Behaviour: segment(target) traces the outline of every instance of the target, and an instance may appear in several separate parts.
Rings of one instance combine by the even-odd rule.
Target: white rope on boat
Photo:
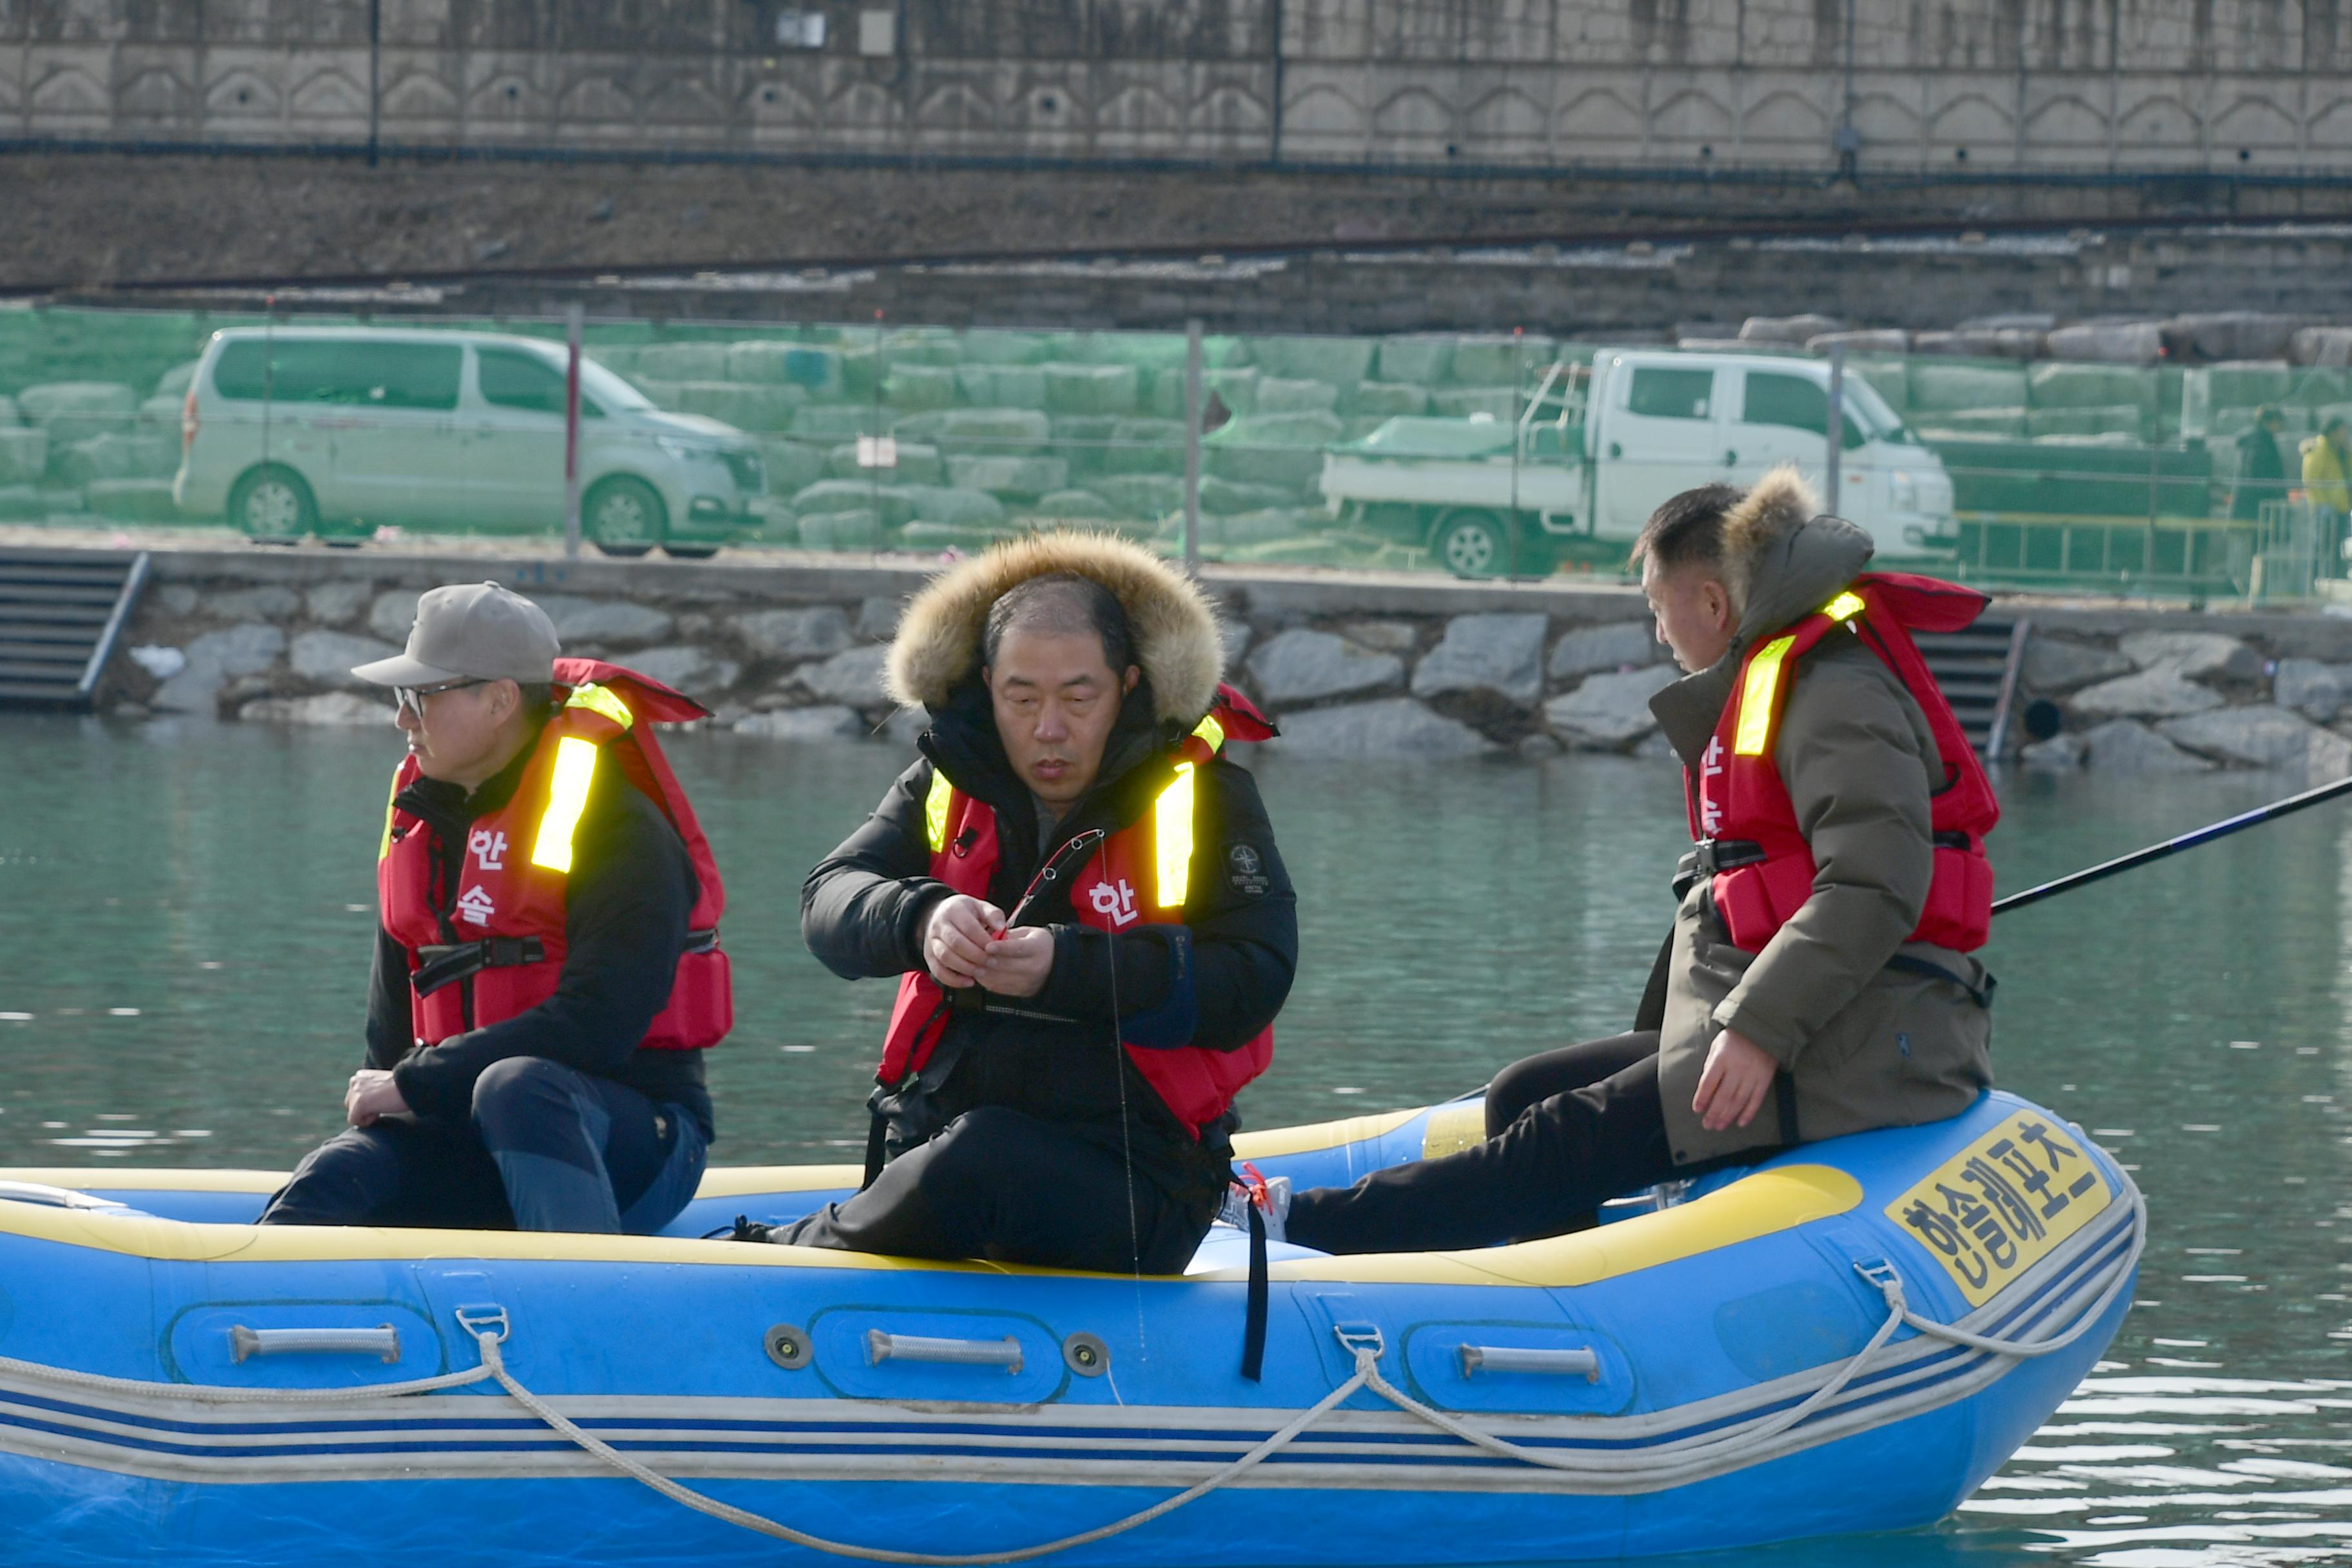
[[[1973,1333],[1919,1316],[1909,1308],[1900,1277],[1888,1264],[1855,1265],[1856,1271],[1880,1289],[1889,1312],[1866,1344],[1807,1399],[1762,1425],[1685,1442],[1662,1444],[1639,1454],[1553,1453],[1512,1444],[1412,1399],[1382,1378],[1375,1368],[1379,1349],[1352,1343],[1359,1377],[1367,1388],[1404,1411],[1485,1451],[1547,1469],[1582,1474],[1639,1473],[1644,1479],[1670,1484],[1685,1472],[1713,1468],[1739,1451],[1759,1447],[1803,1422],[1837,1395],[1900,1326],[1908,1326],[1923,1335],[2010,1359],[2034,1359],[2070,1346],[2099,1321],[2127,1283],[2145,1249],[2147,1217],[2144,1199],[2133,1189],[2132,1237],[2126,1251],[2105,1268],[2099,1295],[2063,1333],[2038,1341],[2005,1340]],[[1922,1396],[1916,1394],[1889,1402],[1891,1414],[1900,1415]]]
[[[277,1389],[147,1382],[90,1373],[0,1356],[0,1374],[67,1388],[140,1398],[219,1405],[345,1403],[355,1399],[407,1397],[466,1386],[489,1380],[495,1374],[488,1365],[399,1383],[325,1388]]]
[[[1357,1373],[1255,1447],[1185,1491],[1110,1523],[1041,1544],[993,1552],[964,1554],[937,1554],[865,1546],[825,1540],[714,1499],[664,1476],[580,1428],[518,1382],[504,1368],[498,1338],[477,1331],[485,1366],[517,1402],[587,1452],[687,1508],[763,1535],[830,1554],[867,1561],[939,1568],[975,1568],[1022,1562],[1101,1541],[1148,1523],[1219,1489],[1276,1453],[1365,1384],[1368,1363],[1360,1358]]]
[[[1249,1450],[1182,1492],[1111,1522],[1048,1542],[991,1552],[944,1555],[827,1541],[713,1498],[667,1477],[584,1430],[520,1383],[506,1367],[501,1348],[509,1330],[502,1310],[459,1309],[458,1322],[476,1338],[480,1364],[469,1370],[394,1384],[326,1389],[259,1389],[137,1382],[0,1357],[0,1373],[61,1387],[213,1405],[319,1403],[413,1396],[493,1380],[524,1409],[590,1456],[690,1510],[773,1539],[836,1556],[923,1568],[985,1568],[1043,1557],[1110,1538],[1152,1521],[1224,1487],[1288,1447],[1358,1391],[1368,1390],[1400,1410],[1485,1452],[1544,1469],[1612,1479],[1635,1474],[1653,1489],[1761,1447],[1818,1413],[1845,1389],[1899,1328],[1998,1357],[2029,1359],[2053,1353],[2080,1340],[2118,1298],[2143,1254],[2147,1237],[2146,1201],[2126,1183],[2125,1194],[2133,1206],[2130,1245],[2100,1270],[2097,1297],[2063,1331],[2041,1340],[1996,1339],[1923,1318],[1909,1307],[1899,1275],[1883,1260],[1854,1267],[1881,1291],[1889,1311],[1865,1344],[1803,1400],[1758,1426],[1657,1445],[1639,1453],[1547,1451],[1511,1443],[1412,1398],[1383,1377],[1377,1367],[1385,1347],[1378,1332],[1334,1329],[1356,1363],[1351,1376]],[[1890,1419],[1935,1399],[1935,1390],[1924,1388],[1886,1402]]]
[[[2123,1289],[2146,1247],[2146,1207],[2137,1189],[2126,1188],[2134,1208],[2131,1243],[2105,1270],[2098,1296],[2064,1332],[2041,1341],[2003,1340],[1977,1335],[1917,1316],[1907,1305],[1899,1275],[1888,1265],[1855,1266],[1888,1301],[1888,1314],[1867,1342],[1806,1399],[1761,1425],[1720,1436],[1661,1445],[1642,1454],[1559,1453],[1528,1448],[1486,1433],[1411,1398],[1377,1370],[1384,1347],[1378,1335],[1334,1330],[1355,1360],[1354,1372],[1326,1396],[1244,1455],[1184,1491],[1115,1521],[1047,1542],[994,1552],[937,1555],[827,1541],[709,1497],[667,1477],[586,1433],[519,1383],[503,1366],[499,1334],[476,1330],[484,1363],[512,1398],[585,1451],[689,1509],[760,1533],[825,1553],[856,1559],[933,1568],[982,1568],[1038,1558],[1104,1540],[1146,1524],[1218,1489],[1287,1447],[1359,1389],[1368,1390],[1405,1412],[1482,1450],[1545,1469],[1591,1475],[1636,1470],[1644,1479],[1670,1485],[1685,1472],[1712,1468],[1741,1450],[1756,1448],[1801,1424],[1837,1396],[1901,1326],[1996,1355],[2023,1360],[2046,1355],[2072,1344],[2100,1320]],[[1927,1395],[1890,1402],[1899,1409]]]

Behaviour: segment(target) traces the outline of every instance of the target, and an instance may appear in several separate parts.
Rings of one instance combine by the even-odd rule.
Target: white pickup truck
[[[1771,468],[1792,461],[1821,489],[1827,453],[1829,365],[1822,360],[1780,356],[1604,349],[1588,364],[1563,361],[1549,367],[1513,428],[1492,418],[1393,417],[1363,438],[1328,449],[1320,486],[1334,516],[1429,549],[1437,562],[1462,577],[1547,573],[1562,553],[1621,553],[1659,503],[1677,492],[1712,481],[1750,484]],[[1881,562],[1948,555],[1955,537],[1952,486],[1944,468],[1863,379],[1844,376],[1841,512],[1873,533]]]

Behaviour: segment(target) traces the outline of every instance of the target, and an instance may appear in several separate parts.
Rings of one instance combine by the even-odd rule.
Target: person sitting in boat
[[[1274,728],[1221,679],[1223,653],[1213,610],[1194,584],[1145,550],[1108,536],[1051,532],[989,551],[938,577],[911,605],[887,659],[890,694],[929,711],[919,759],[894,783],[872,816],[809,874],[803,893],[803,933],[812,952],[838,975],[899,980],[873,1099],[866,1186],[854,1197],[753,1238],[889,1254],[1160,1273],[1181,1271],[1210,1226],[1229,1182],[1234,1094],[1269,1064],[1273,1021],[1290,990],[1297,950],[1294,897],[1252,775],[1223,754],[1226,742],[1267,739]]]
[[[394,777],[377,861],[380,915],[362,1066],[347,1086],[347,1129],[308,1155],[261,1215],[264,1224],[424,1226],[651,1234],[695,1195],[714,1128],[700,1055],[731,1026],[730,969],[715,931],[725,894],[709,847],[650,727],[705,715],[701,707],[653,679],[597,660],[558,658],[559,640],[544,610],[497,583],[439,587],[422,595],[404,654],[354,668],[359,679],[392,689],[409,749]]]
[[[1485,1107],[1487,1140],[1456,1154],[1381,1171],[1350,1186],[1264,1195],[1287,1241],[1335,1253],[1474,1247],[1578,1229],[1606,1198],[1819,1138],[1957,1115],[1990,1086],[1990,976],[1969,953],[1986,940],[1992,883],[1981,840],[1999,815],[1981,765],[1912,642],[1911,630],[1956,631],[1986,603],[1975,591],[1922,577],[1862,574],[1873,543],[1854,524],[1823,514],[1794,470],[1781,468],[1747,492],[1718,483],[1674,496],[1650,518],[1633,550],[1661,638],[1687,674],[1652,699],[1662,730],[1684,763],[1694,848],[1675,881],[1681,904],[1632,1033],[1521,1060],[1493,1080]]]

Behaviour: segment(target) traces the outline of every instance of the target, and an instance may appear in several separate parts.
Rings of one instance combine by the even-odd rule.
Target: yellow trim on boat
[[[0,1233],[157,1259],[234,1263],[451,1259],[656,1263],[1055,1276],[1078,1272],[978,1262],[942,1262],[788,1247],[758,1247],[699,1239],[522,1232],[210,1225],[0,1201]],[[1849,1173],[1832,1167],[1802,1163],[1759,1172],[1692,1203],[1657,1214],[1547,1240],[1476,1251],[1372,1255],[1278,1262],[1270,1268],[1274,1279],[1556,1288],[1590,1284],[1691,1258],[1855,1209],[1864,1189]],[[1239,1280],[1246,1271],[1239,1268],[1151,1281],[1165,1284]],[[91,1172],[0,1172],[7,1180],[62,1176],[87,1181]],[[253,1178],[257,1173],[159,1172],[151,1176]],[[255,1190],[247,1186],[186,1182],[182,1190]],[[850,1185],[851,1167],[817,1167]],[[142,1173],[106,1173],[124,1189]]]
[[[60,1187],[89,1193],[166,1192],[271,1194],[286,1184],[288,1173],[249,1170],[53,1167],[0,1169],[0,1180]],[[716,1167],[706,1171],[696,1195],[701,1198],[730,1197],[770,1193],[855,1189],[863,1178],[862,1167],[855,1164]]]
[[[1433,1108],[1423,1130],[1422,1159],[1433,1159],[1461,1152],[1486,1140],[1484,1099],[1455,1104],[1446,1104]]]
[[[1659,1213],[1545,1240],[1471,1251],[1368,1255],[1297,1260],[1272,1268],[1276,1279],[1383,1283],[1508,1285],[1555,1288],[1580,1286],[1639,1272],[1853,1211],[1861,1204],[1864,1189],[1850,1173],[1832,1166],[1800,1164],[1761,1171],[1696,1201]],[[1194,1278],[1241,1279],[1245,1271],[1235,1269]]]
[[[1326,1122],[1238,1133],[1232,1139],[1237,1159],[1262,1159],[1328,1148],[1384,1135],[1421,1114],[1423,1107],[1402,1110],[1342,1119]]]
[[[864,1179],[863,1166],[853,1164],[714,1168],[706,1171],[696,1194],[698,1198],[732,1197],[771,1193],[856,1189]]]

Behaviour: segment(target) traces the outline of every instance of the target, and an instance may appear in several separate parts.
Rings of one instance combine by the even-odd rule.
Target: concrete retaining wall
[[[0,124],[15,136],[98,141],[360,142],[375,118],[387,140],[433,145],[1452,163],[1836,167],[1832,132],[1850,117],[1865,166],[1927,170],[2134,168],[2245,170],[2352,167],[2343,125],[2352,111],[2352,18],[2330,0],[1956,0],[1933,10],[1780,0],[1662,6],[1650,0],[1463,0],[1402,5],[1359,0],[1245,0],[1182,8],[1139,0],[685,0],[546,5],[514,0],[387,0],[372,42],[366,7],[224,0],[201,5],[66,0],[0,9]]]
[[[778,742],[911,741],[920,718],[894,712],[879,689],[881,655],[905,600],[936,567],[929,563],[715,565],[184,550],[157,552],[154,581],[109,680],[107,709],[127,721],[173,712],[238,721],[332,724],[389,721],[388,706],[348,679],[349,666],[390,652],[405,636],[418,592],[440,583],[497,577],[547,605],[571,652],[606,654],[676,684],[716,710],[713,724]],[[1286,753],[1343,758],[1546,756],[1574,749],[1664,754],[1645,699],[1675,673],[1654,640],[1641,595],[1628,585],[1475,585],[1399,575],[1252,573],[1211,568],[1204,576],[1227,614],[1231,677],[1282,721]],[[2160,769],[2269,766],[2318,778],[2352,773],[2352,621],[2325,616],[2118,609],[2019,601],[2012,607],[2033,620],[2023,696],[2056,703],[2064,732],[2023,751],[2029,766]]]

